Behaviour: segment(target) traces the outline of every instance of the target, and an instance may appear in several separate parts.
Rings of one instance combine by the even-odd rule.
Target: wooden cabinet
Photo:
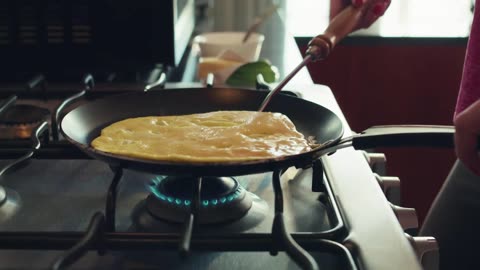
[[[450,39],[446,40],[428,39],[394,39],[377,42],[373,39],[350,39],[339,45],[325,61],[310,64],[308,68],[315,83],[328,85],[332,90],[352,129],[356,131],[360,131],[374,125],[395,124],[419,124],[452,125],[453,114],[461,77],[466,46],[466,39]],[[402,205],[416,208],[421,222],[431,203],[448,173],[455,159],[453,149],[405,149],[376,149],[387,154],[387,170],[389,175],[399,176],[402,182]],[[298,42],[302,53],[306,48],[306,43]]]

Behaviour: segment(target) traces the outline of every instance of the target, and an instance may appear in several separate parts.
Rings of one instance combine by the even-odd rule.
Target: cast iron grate
[[[192,250],[199,251],[268,251],[273,255],[284,250],[296,263],[304,269],[318,269],[318,265],[308,251],[321,251],[335,253],[343,257],[350,269],[357,269],[356,265],[350,252],[342,243],[346,235],[346,229],[329,183],[327,179],[323,177],[323,168],[320,160],[316,160],[312,166],[312,191],[324,193],[322,200],[329,205],[329,218],[336,223],[331,229],[325,231],[313,233],[290,233],[286,230],[283,215],[283,195],[280,180],[282,170],[274,170],[272,180],[275,196],[274,204],[275,214],[271,233],[251,233],[229,234],[223,233],[211,234],[195,234],[195,222],[201,202],[200,194],[202,183],[202,177],[195,178],[192,202],[190,206],[190,212],[184,223],[182,233],[136,233],[116,232],[115,219],[118,186],[122,178],[124,168],[119,166],[110,168],[115,173],[108,189],[104,213],[98,212],[94,214],[85,233],[69,232],[0,232],[0,249],[15,249],[66,250],[52,265],[52,269],[64,269],[78,261],[86,252],[97,249],[99,256],[114,250],[142,249],[171,250],[176,248],[181,256],[187,256]],[[59,141],[57,124],[61,118],[66,107],[84,97],[93,87],[93,80],[92,76],[85,76],[85,89],[63,101],[57,108],[52,119],[52,131],[58,133],[49,141],[47,122],[40,124],[32,134],[32,145],[28,147],[7,147],[0,153],[0,158],[7,159],[16,158],[13,162],[4,167],[0,172],[0,180],[3,174],[13,172],[32,158],[67,159],[65,158],[88,159],[89,157],[75,147],[63,141]],[[163,87],[166,79],[162,77],[156,83],[146,87],[145,91],[158,87]]]

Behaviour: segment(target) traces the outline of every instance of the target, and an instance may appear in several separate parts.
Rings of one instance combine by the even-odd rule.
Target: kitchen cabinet
[[[360,131],[374,125],[395,124],[418,124],[451,125],[461,76],[466,47],[466,38],[437,39],[433,38],[410,38],[350,37],[340,44],[326,60],[310,64],[308,69],[315,83],[328,85],[335,95],[340,106],[353,130]],[[416,208],[421,222],[451,167],[455,158],[453,149],[427,149],[409,148],[407,149],[375,149],[387,155],[387,171],[389,175],[399,176],[402,182],[402,205]],[[297,39],[301,52],[305,51],[308,39]]]

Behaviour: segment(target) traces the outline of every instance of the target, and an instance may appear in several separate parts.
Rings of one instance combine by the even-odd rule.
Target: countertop
[[[248,28],[249,23],[254,21],[255,17],[259,14],[258,10],[267,10],[271,5],[271,1],[265,0],[244,0],[240,1],[236,0],[223,0],[221,1],[216,1],[212,7],[206,11],[205,17],[197,18],[197,25],[195,33],[214,31],[243,31]],[[293,68],[301,62],[301,55],[296,42],[292,35],[287,31],[284,19],[280,12],[274,14],[259,27],[258,32],[264,34],[265,38],[260,55],[260,59],[266,59],[278,68],[280,79],[284,78]],[[302,85],[312,85],[313,81],[307,69],[303,68],[290,82],[285,88],[285,90],[295,90]],[[192,51],[189,57],[186,61],[191,61],[186,65],[186,69],[183,73],[183,77],[182,81],[189,81],[194,80],[196,72],[195,65],[197,59]]]

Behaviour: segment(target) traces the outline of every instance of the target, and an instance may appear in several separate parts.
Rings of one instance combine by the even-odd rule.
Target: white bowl
[[[218,57],[227,50],[230,50],[242,57],[245,62],[252,62],[258,60],[264,39],[265,39],[264,35],[257,33],[252,33],[248,40],[244,44],[242,41],[246,33],[244,32],[210,32],[201,34],[195,37],[193,41],[199,48],[200,57]]]

